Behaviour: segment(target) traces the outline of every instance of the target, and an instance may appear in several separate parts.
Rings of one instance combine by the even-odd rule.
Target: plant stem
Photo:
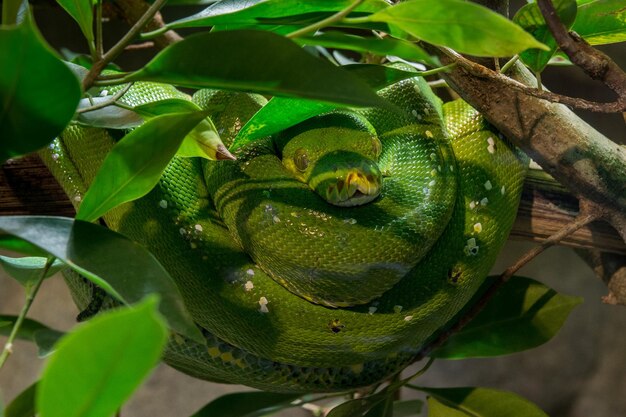
[[[79,108],[76,112],[80,114],[80,113],[84,113],[100,109],[110,105],[113,105],[132,87],[133,83],[129,83],[129,84],[119,91],[113,95],[110,99],[97,104],[94,104],[88,107],[83,108]]]
[[[458,64],[454,63],[452,63],[447,65],[429,70],[424,71],[420,71],[416,74],[423,77],[431,75],[434,75],[442,72],[446,72],[449,70],[454,68]]]
[[[49,256],[43,269],[39,277],[34,286],[26,290],[26,299],[21,311],[14,324],[10,334],[0,355],[0,370],[12,352],[13,343],[22,324],[46,275],[56,257]]]
[[[332,24],[342,20],[365,0],[357,0],[346,8],[335,14],[327,18],[295,31],[285,36],[289,38],[294,38],[302,36],[318,30],[328,26]]]
[[[519,55],[515,55],[501,67],[500,72],[500,73],[505,74],[519,59]]]
[[[101,60],[103,56],[103,39],[102,16],[102,0],[98,0],[96,6],[96,56],[97,60]]]
[[[101,60],[97,61],[93,66],[83,81],[83,89],[86,91],[93,85],[95,80],[104,68],[120,54],[124,51],[125,47],[130,44],[143,28],[154,16],[167,0],[156,0],[142,16],[124,36],[108,51],[104,55]]]

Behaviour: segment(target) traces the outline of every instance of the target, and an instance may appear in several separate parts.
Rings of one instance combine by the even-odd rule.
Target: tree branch
[[[562,51],[568,56],[572,63],[578,66],[588,75],[593,79],[601,81],[618,95],[617,102],[622,104],[622,108],[626,108],[626,74],[610,57],[594,48],[578,35],[574,33],[568,33],[567,29],[559,19],[555,8],[550,0],[538,0],[537,4],[554,38]]]

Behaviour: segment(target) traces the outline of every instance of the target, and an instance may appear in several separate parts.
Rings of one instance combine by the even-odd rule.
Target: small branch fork
[[[156,0],[148,9],[137,21],[125,35],[108,51],[97,61],[93,65],[89,72],[83,80],[83,90],[86,91],[91,87],[104,68],[122,53],[125,49],[136,37],[143,28],[155,15],[161,7],[165,4],[166,0]]]
[[[512,265],[503,272],[472,307],[450,328],[442,333],[434,340],[423,348],[416,357],[416,362],[428,356],[432,352],[443,345],[451,336],[457,333],[461,330],[482,311],[497,292],[516,272],[533,259],[548,248],[557,244],[566,237],[592,222],[601,218],[602,213],[597,211],[592,211],[590,206],[583,205],[579,214],[574,221],[551,236],[539,245],[533,248],[523,255]]]
[[[506,76],[502,73],[494,71],[484,66],[470,60],[447,48],[438,48],[450,59],[472,75],[494,81],[506,88],[521,92],[526,95],[535,97],[546,100],[551,102],[563,104],[575,108],[606,113],[617,113],[626,111],[626,100],[621,99],[617,101],[606,103],[601,103],[584,99],[567,96],[527,86]]]
[[[574,32],[568,32],[566,28],[559,19],[557,13],[551,0],[538,0],[537,4],[553,36],[560,48],[569,58],[572,62],[583,70],[588,75],[593,79],[601,81],[618,95],[616,102],[620,104],[622,111],[626,111],[626,74],[610,57],[594,48]]]

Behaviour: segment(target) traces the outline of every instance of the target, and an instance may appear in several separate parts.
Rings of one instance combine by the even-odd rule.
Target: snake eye
[[[300,148],[295,151],[295,152],[293,160],[295,165],[297,169],[301,171],[305,171],[307,168],[309,164],[309,159],[307,154],[305,150],[301,148]]]
[[[376,157],[379,157],[382,151],[382,146],[380,141],[377,137],[373,137],[372,140],[372,145],[373,151]]]

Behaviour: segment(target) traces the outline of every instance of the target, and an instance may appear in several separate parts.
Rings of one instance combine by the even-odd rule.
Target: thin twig
[[[559,243],[564,238],[597,219],[601,218],[602,214],[599,210],[589,214],[586,209],[581,211],[574,221],[563,228],[559,231],[548,238],[539,245],[533,248],[516,261],[513,265],[506,269],[486,291],[474,305],[450,328],[442,333],[430,343],[422,348],[416,358],[416,360],[422,359],[441,346],[453,335],[457,333],[461,330],[482,311],[497,292],[517,271],[538,255],[548,248]]]
[[[342,20],[365,0],[357,0],[346,8],[335,14],[327,18],[295,31],[285,36],[289,38],[294,38],[309,34],[310,33],[331,25]]]
[[[90,88],[103,69],[119,55],[123,52],[126,46],[130,44],[143,28],[154,16],[163,5],[165,4],[166,0],[156,0],[142,16],[120,40],[108,51],[104,55],[101,60],[95,62],[91,69],[84,79],[83,82],[83,88],[85,91]]]
[[[129,51],[132,50],[137,50],[150,49],[155,47],[155,43],[151,41],[141,43],[137,44],[131,44],[127,46],[126,46],[125,50]]]
[[[500,72],[500,73],[505,74],[506,74],[511,67],[519,60],[519,55],[515,55],[501,67]]]
[[[472,75],[498,82],[505,88],[510,88],[521,93],[556,103],[560,103],[575,108],[588,110],[596,112],[613,113],[626,111],[626,101],[617,101],[605,103],[601,103],[584,99],[561,95],[544,90],[529,87],[502,74],[491,70],[490,69],[468,59],[453,51],[448,48],[439,48],[443,53]]]
[[[54,262],[55,257],[49,256],[40,275],[32,288],[26,290],[27,291],[25,303],[14,324],[10,334],[0,355],[0,370],[12,352],[13,343],[21,326],[22,325],[38,291],[42,284],[48,271]]]
[[[588,75],[593,79],[601,81],[618,95],[618,102],[622,104],[622,111],[626,111],[626,74],[610,57],[594,48],[578,35],[574,33],[569,33],[567,29],[559,19],[555,8],[550,0],[538,0],[537,4],[545,20],[547,25],[560,48],[569,58],[572,62],[583,70]]]
[[[100,109],[111,105],[115,105],[118,100],[132,87],[133,83],[130,83],[122,89],[113,95],[109,100],[84,108],[78,109],[76,113],[84,113]]]
[[[105,0],[98,0],[96,6],[96,60],[101,60],[103,56],[104,52],[103,45],[103,37],[102,14],[102,2]]]

